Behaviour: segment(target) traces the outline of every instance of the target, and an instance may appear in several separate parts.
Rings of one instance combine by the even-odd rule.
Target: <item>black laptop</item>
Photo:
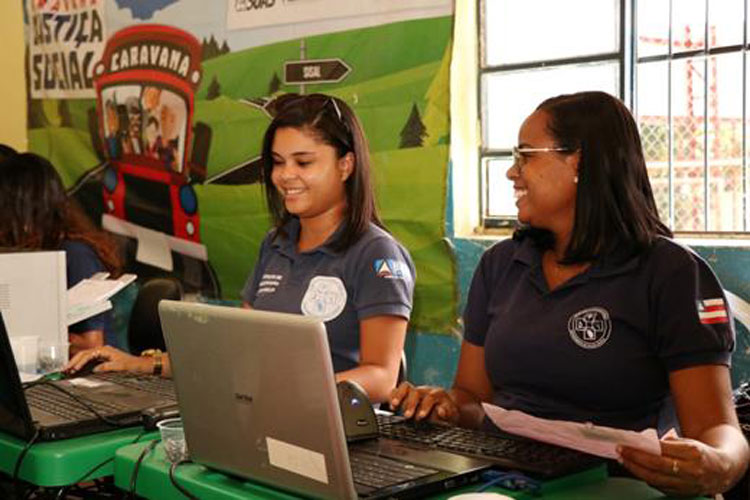
[[[141,414],[144,409],[172,405],[176,402],[171,380],[148,376],[139,376],[120,373],[93,375],[56,381],[41,380],[22,385],[4,322],[0,314],[0,430],[28,441],[38,432],[37,440],[44,441],[61,439],[96,433],[141,424]]]
[[[478,480],[490,462],[408,443],[376,438],[347,445],[325,328],[320,320],[304,316],[164,300],[158,305],[190,455],[195,462],[297,494],[319,498],[418,498]]]

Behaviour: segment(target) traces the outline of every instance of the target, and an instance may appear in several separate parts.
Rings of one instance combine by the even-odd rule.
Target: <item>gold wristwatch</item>
[[[162,357],[163,352],[159,349],[149,349],[142,351],[140,355],[143,357],[149,357],[153,358],[154,362],[152,374],[158,376],[160,376],[162,373],[163,364]]]

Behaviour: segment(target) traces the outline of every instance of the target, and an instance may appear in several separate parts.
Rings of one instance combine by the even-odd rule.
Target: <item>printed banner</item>
[[[95,96],[93,85],[93,68],[95,63],[101,56],[107,35],[106,30],[104,0],[27,0],[27,11],[29,18],[28,34],[29,54],[29,80],[31,96],[35,98],[91,98]]]
[[[227,23],[228,29],[255,28],[267,26],[288,24],[337,18],[392,13],[416,9],[432,9],[434,15],[440,14],[445,15],[450,13],[452,8],[452,0],[381,0],[377,1],[367,0],[227,0]]]
[[[347,0],[275,0],[279,10],[311,5],[326,6],[296,19],[318,20],[254,29],[227,29],[228,3],[199,0],[63,0],[52,2],[26,1],[29,36],[29,149],[50,159],[75,197],[95,222],[122,240],[127,270],[144,279],[169,274],[179,279],[187,293],[211,299],[236,300],[257,259],[259,247],[270,226],[263,190],[260,157],[263,134],[273,118],[275,97],[287,92],[321,92],[340,97],[352,107],[362,123],[370,146],[372,171],[380,214],[388,229],[408,248],[416,265],[416,284],[410,329],[440,333],[454,332],[457,321],[455,260],[445,240],[446,179],[449,156],[449,77],[452,22],[450,1],[404,0],[363,2]],[[54,27],[72,13],[96,28],[78,38]],[[83,85],[71,84],[70,51],[75,53]],[[358,17],[330,18],[333,12],[351,13],[356,5]]]

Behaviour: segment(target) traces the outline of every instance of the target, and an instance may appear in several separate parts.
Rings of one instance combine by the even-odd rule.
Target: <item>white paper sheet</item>
[[[68,290],[68,304],[69,308],[79,304],[91,304],[105,301],[110,298],[130,283],[136,279],[136,275],[132,274],[124,274],[117,279],[98,279],[94,277],[82,280]]]
[[[535,417],[516,410],[508,410],[483,402],[485,412],[495,425],[507,432],[581,451],[606,458],[616,459],[618,455],[615,448],[619,445],[626,446],[657,455],[661,455],[661,449],[656,429],[649,429],[639,432],[594,425],[589,423],[581,423],[557,420],[551,420]]]
[[[106,311],[112,309],[113,305],[109,300],[104,300],[106,301],[86,304],[75,304],[70,306],[68,310],[67,319],[68,325],[73,325],[88,318]]]
[[[136,226],[136,237],[138,241],[138,245],[136,253],[136,260],[143,263],[147,264],[169,271],[173,271],[173,262],[169,243],[165,234],[160,232],[138,226]]]

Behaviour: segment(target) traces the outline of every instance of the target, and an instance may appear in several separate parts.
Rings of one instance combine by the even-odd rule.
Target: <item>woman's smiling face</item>
[[[575,212],[579,153],[548,151],[522,153],[506,173],[507,178],[513,182],[519,221],[534,227],[547,229],[553,231],[572,228]],[[543,111],[536,111],[525,120],[519,131],[518,148],[522,150],[526,148],[553,149],[559,146],[548,130],[548,114]]]
[[[283,198],[286,211],[303,219],[315,217],[337,209],[343,213],[347,204],[345,182],[352,170],[353,157],[350,153],[338,159],[335,148],[321,141],[307,129],[285,127],[277,129],[272,144],[273,168],[270,180]]]

